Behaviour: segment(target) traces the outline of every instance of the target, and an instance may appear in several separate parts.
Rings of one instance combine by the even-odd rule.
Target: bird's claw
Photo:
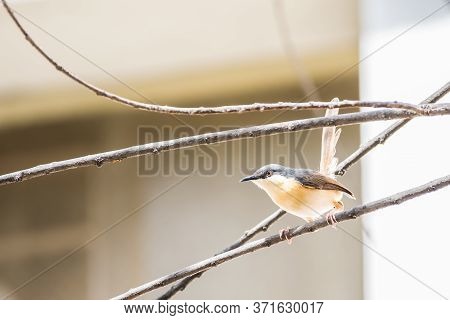
[[[336,225],[338,222],[333,211],[331,211],[327,213],[325,217],[328,224],[331,225],[333,229],[336,229],[335,223]]]
[[[285,229],[281,229],[279,232],[279,236],[281,240],[286,240],[289,245],[293,244],[292,243],[292,237],[289,236],[290,227],[286,227]]]

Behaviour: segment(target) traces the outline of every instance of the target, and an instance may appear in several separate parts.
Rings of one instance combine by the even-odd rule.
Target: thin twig
[[[286,238],[292,238],[318,230],[330,226],[324,217],[310,223],[287,230],[287,237],[282,239],[278,234],[274,235],[245,244],[237,248],[202,261],[187,267],[178,271],[142,285],[117,296],[112,299],[133,299],[158,288],[163,287],[169,284],[186,277],[209,269],[217,266],[225,262],[260,249],[268,247],[286,240]],[[336,219],[338,223],[344,221],[354,219],[371,212],[387,207],[400,204],[406,201],[425,194],[433,192],[449,185],[450,183],[450,175],[448,175],[425,184],[360,206],[345,211],[336,215]]]
[[[235,242],[231,245],[215,255],[215,256],[232,250],[241,246],[252,238],[258,233],[267,231],[269,227],[279,219],[287,213],[282,210],[278,210],[269,216],[252,228],[248,230]],[[165,300],[169,299],[178,292],[184,290],[186,286],[190,284],[194,279],[201,277],[206,270],[185,278],[173,286],[166,292],[156,299],[161,300]]]
[[[450,114],[450,104],[443,104],[425,105],[423,109],[428,111],[422,115],[406,110],[400,110],[386,109],[353,113],[327,117],[322,117],[271,124],[250,127],[186,137],[134,146],[122,149],[111,151],[45,164],[3,175],[0,176],[0,185],[11,184],[67,170],[72,169],[90,166],[96,166],[100,167],[104,164],[123,160],[128,158],[141,156],[149,154],[157,154],[166,151],[202,145],[206,145],[236,140],[283,133],[319,128],[333,126],[339,126],[362,123],[372,121],[382,121],[396,119],[410,118],[420,116],[429,116],[446,115]]]
[[[422,112],[422,107],[413,104],[398,102],[371,102],[349,101],[343,101],[338,103],[332,102],[311,102],[303,103],[289,102],[267,103],[257,103],[245,105],[235,105],[215,107],[192,107],[188,108],[158,105],[157,104],[141,102],[125,98],[97,87],[83,80],[62,66],[51,57],[34,41],[15,16],[14,11],[5,0],[2,0],[3,4],[11,18],[29,43],[52,65],[60,72],[97,95],[111,100],[137,109],[161,113],[165,113],[185,115],[202,115],[219,114],[238,113],[258,111],[293,110],[298,110],[336,108],[353,108],[362,107],[403,109],[418,112]]]
[[[368,141],[346,159],[340,163],[336,171],[336,175],[343,175],[347,171],[349,167],[355,163],[367,153],[378,145],[384,143],[388,139],[397,131],[402,127],[408,123],[412,119],[404,119],[395,123],[383,131],[375,137]],[[426,99],[420,103],[423,104],[427,104],[436,102],[444,96],[450,91],[450,82],[447,82],[446,84]]]
[[[301,90],[305,93],[309,93],[309,97],[314,100],[319,99],[319,95],[318,90],[308,70],[305,66],[301,58],[301,55],[297,52],[290,29],[285,7],[284,0],[272,0],[272,6],[275,20],[277,24],[279,37],[285,53],[295,72]]]

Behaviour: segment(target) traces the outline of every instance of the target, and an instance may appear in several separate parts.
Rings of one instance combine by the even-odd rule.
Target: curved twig
[[[97,95],[136,109],[161,113],[177,114],[182,115],[201,115],[220,114],[239,113],[259,111],[292,110],[298,110],[336,108],[353,108],[362,107],[403,109],[421,113],[423,108],[413,104],[398,102],[367,102],[353,101],[331,102],[311,102],[303,103],[289,102],[267,103],[257,103],[245,105],[236,105],[213,107],[182,107],[166,106],[150,103],[146,103],[128,99],[105,90],[87,82],[82,79],[62,66],[51,57],[32,39],[28,33],[20,23],[15,15],[14,11],[8,4],[6,0],[2,0],[4,6],[12,20],[34,49],[59,71],[74,81],[88,89]]]

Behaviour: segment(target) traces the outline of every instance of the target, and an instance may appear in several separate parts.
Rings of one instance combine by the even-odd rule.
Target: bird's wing
[[[338,141],[341,131],[339,128],[337,131],[335,126],[323,128],[322,134],[322,138],[320,170],[321,174],[333,176],[333,172],[336,170],[338,160],[335,156],[336,152],[336,145]],[[325,117],[337,115],[340,109],[326,109]],[[340,99],[334,98],[331,102],[338,102]]]
[[[308,174],[299,174],[296,178],[304,187],[322,190],[335,190],[340,191],[345,193],[354,199],[353,193],[340,183],[336,180],[330,177],[314,171],[309,171]]]

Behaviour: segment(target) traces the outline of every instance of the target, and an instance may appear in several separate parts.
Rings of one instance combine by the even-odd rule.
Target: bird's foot
[[[279,232],[279,236],[281,240],[287,240],[287,242],[290,246],[292,243],[292,237],[289,236],[290,227],[286,227],[286,228],[280,230]]]
[[[338,222],[336,218],[335,214],[343,211],[344,209],[344,205],[342,201],[338,201],[334,203],[334,208],[333,208],[327,212],[325,216],[326,218],[327,223],[332,226],[333,229],[336,229],[335,223],[336,225]]]
[[[339,222],[336,219],[334,210],[330,210],[326,215],[326,220],[328,224],[332,226],[333,229],[336,229],[335,223],[336,224]]]

